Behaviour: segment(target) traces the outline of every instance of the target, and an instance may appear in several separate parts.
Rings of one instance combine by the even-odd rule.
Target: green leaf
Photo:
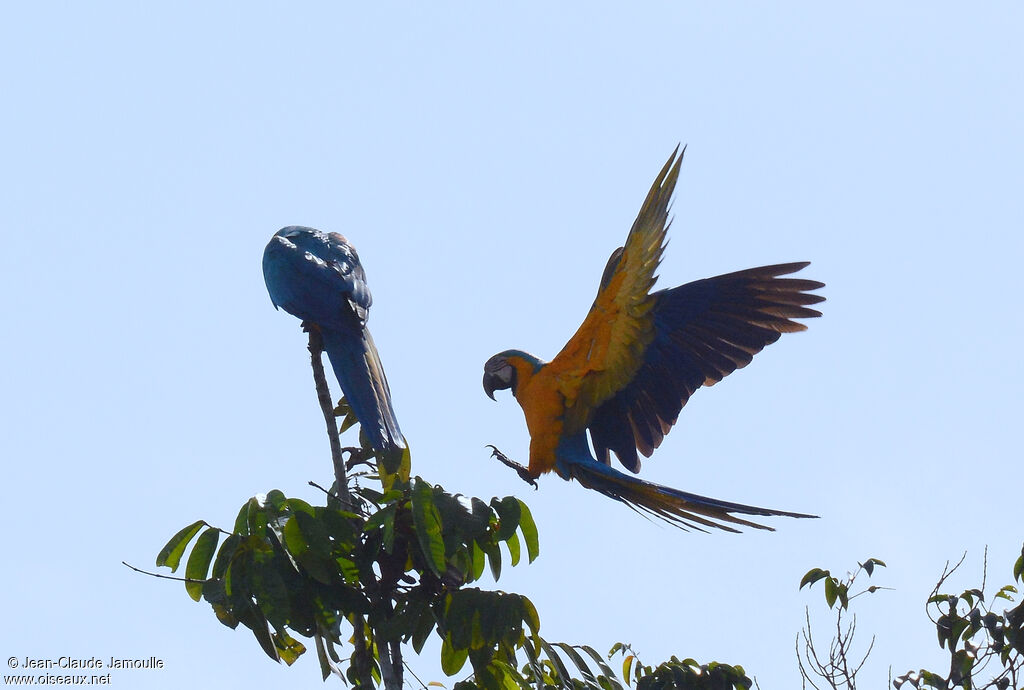
[[[336,668],[328,657],[323,638],[318,630],[314,636],[317,651],[317,655],[321,670],[322,676],[322,680],[326,680]]]
[[[309,503],[297,498],[290,498],[285,501],[283,508],[294,513],[295,512],[302,512],[312,517],[316,517],[316,511]]]
[[[266,532],[268,520],[267,510],[257,497],[252,497],[242,506],[235,521],[234,532],[239,534],[263,536]]]
[[[346,551],[350,551],[354,548],[357,541],[356,527],[354,523],[361,520],[354,514],[329,508],[324,508],[318,514],[325,529],[339,547]]]
[[[449,636],[445,636],[442,644],[441,653],[441,661],[442,669],[446,675],[451,676],[459,672],[464,665],[468,657],[468,650],[464,648],[458,649],[454,648],[452,644]]]
[[[385,552],[390,555],[394,552],[395,530],[395,513],[393,510],[389,517],[383,524],[382,542]]]
[[[571,676],[568,672],[563,662],[553,647],[547,642],[541,639],[541,646],[548,658],[554,666],[560,677],[560,681],[564,684],[563,687],[571,686]]]
[[[979,588],[972,588],[972,589],[964,591],[961,596],[968,601],[968,606],[973,608],[975,597],[980,601],[984,601],[984,594]]]
[[[216,579],[211,579],[203,582],[203,597],[211,604],[216,616],[220,622],[231,629],[235,629],[239,622],[227,607],[228,602],[223,581]]]
[[[630,682],[633,663],[635,659],[634,655],[630,654],[624,658],[622,668],[622,676],[628,685]]]
[[[1016,561],[1013,567],[1013,576],[1015,580],[1020,581],[1024,580],[1024,547],[1022,547],[1021,556]]]
[[[531,512],[527,506],[523,501],[519,500],[520,512],[519,527],[526,543],[529,564],[531,563],[539,556],[539,548],[538,531]]]
[[[848,609],[849,600],[848,593],[848,584],[843,583],[838,586],[837,591],[838,596],[842,609]]]
[[[267,620],[261,611],[254,605],[236,608],[235,613],[238,620],[251,630],[265,653],[272,659],[276,661],[280,660],[276,645],[270,633]]]
[[[471,519],[473,526],[473,537],[481,537],[488,531],[493,515],[493,511],[485,502],[478,498],[472,497],[470,501],[471,505]]]
[[[329,539],[322,524],[305,512],[296,512],[286,522],[282,531],[285,541],[285,546],[294,560],[303,566],[312,578],[324,584],[331,584],[338,571],[337,563],[332,557]]]
[[[311,620],[303,615],[304,611],[300,611],[298,615],[293,614],[288,589],[281,571],[282,565],[290,571],[292,567],[289,561],[279,556],[275,558],[272,550],[253,550],[253,566],[250,572],[253,596],[261,610],[274,627],[279,630],[290,622],[297,630],[303,625],[302,621],[305,617],[308,624],[312,624]],[[296,599],[301,603],[309,601],[301,597]]]
[[[832,608],[838,596],[838,581],[832,577],[828,577],[825,581],[825,597],[829,608]]]
[[[363,527],[363,532],[369,532],[382,527],[389,520],[393,522],[395,513],[398,507],[397,504],[390,504],[374,513],[368,518]]]
[[[420,654],[426,641],[429,637],[435,626],[435,621],[428,606],[424,605],[417,613],[414,617],[414,629],[411,638],[413,648],[417,654]]]
[[[411,449],[407,446],[403,448],[396,448],[376,453],[375,457],[378,459],[379,477],[385,491],[407,487],[411,470]],[[360,431],[360,437],[364,447],[367,447],[364,434]]]
[[[496,581],[500,578],[501,566],[501,553],[498,544],[484,544],[483,547],[493,577]]]
[[[520,543],[517,535],[514,533],[507,539],[505,543],[508,549],[510,557],[510,564],[514,567],[519,563],[520,557]]]
[[[803,590],[803,587],[811,585],[821,579],[829,576],[831,572],[818,568],[813,568],[804,575],[800,582],[799,589]]]
[[[614,673],[602,657],[592,647],[585,645],[579,645],[578,648],[584,651],[593,659],[600,669],[606,680],[602,682],[602,677],[598,679],[603,688],[607,688],[607,690],[623,690],[622,686],[615,678]]]
[[[508,496],[499,501],[497,498],[491,499],[491,506],[499,516],[499,526],[496,538],[500,541],[504,541],[510,538],[519,527],[521,512],[519,500],[514,497]]]
[[[536,635],[539,633],[541,622],[537,611],[533,603],[526,596],[520,595],[520,599],[522,604],[523,610],[522,618],[530,628],[532,634]]]
[[[233,533],[245,536],[249,535],[248,526],[248,514],[250,506],[250,502],[246,501],[241,507],[238,513],[234,524]]]
[[[592,685],[597,685],[596,678],[592,671],[581,655],[570,645],[560,642],[555,644],[566,654],[579,670],[586,681]]]
[[[265,505],[269,506],[279,513],[282,509],[283,510],[287,499],[284,493],[277,489],[269,491],[266,497]]]
[[[241,541],[242,537],[237,534],[231,534],[224,542],[221,546],[216,557],[211,574],[213,578],[223,578],[231,561]]]
[[[178,531],[167,543],[159,553],[156,559],[156,565],[170,567],[172,572],[176,571],[180,563],[181,558],[188,544],[207,523],[203,520],[199,520]]]
[[[483,550],[478,542],[474,541],[472,544],[472,569],[470,581],[474,581],[480,578],[483,572],[485,565],[485,555]]]
[[[876,564],[885,568],[884,562],[873,558],[869,558],[863,563],[859,564],[865,571],[870,577],[873,573],[874,568]]]
[[[219,541],[220,531],[215,528],[208,528],[198,539],[190,555],[186,565],[185,575],[188,580],[185,584],[186,591],[195,602],[201,601],[203,581],[206,580],[208,571]]]
[[[426,562],[433,572],[439,576],[443,575],[447,569],[440,513],[434,503],[433,487],[428,483],[417,476],[414,481],[411,496],[413,519],[415,531]]]
[[[336,418],[344,418],[339,429],[339,434],[343,433],[356,424],[358,420],[345,397],[342,397],[333,411]]]
[[[284,629],[273,634],[272,638],[279,656],[288,666],[292,665],[306,650],[305,646],[290,636]]]

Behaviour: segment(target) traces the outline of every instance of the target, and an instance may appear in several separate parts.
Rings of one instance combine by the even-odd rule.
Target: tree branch
[[[345,464],[332,401],[322,361],[323,343],[321,332],[317,326],[304,323],[303,326],[309,335],[308,349],[311,355],[311,363],[318,400],[326,423],[330,445],[336,485],[336,492],[341,501],[347,508],[351,508],[351,499],[348,489]]]
[[[205,580],[199,580],[190,578],[165,575],[144,570],[134,566],[123,560],[121,564],[136,572],[157,578],[183,582],[201,584],[205,582]]]

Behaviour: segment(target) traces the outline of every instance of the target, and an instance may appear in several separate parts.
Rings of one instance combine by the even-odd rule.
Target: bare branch
[[[334,407],[327,382],[322,360],[323,346],[322,334],[317,326],[303,322],[303,328],[309,333],[309,342],[308,347],[311,357],[311,364],[318,400],[326,423],[329,440],[337,490],[338,495],[343,505],[350,508],[352,502],[348,490],[345,466],[337,423],[334,413]]]
[[[136,572],[157,578],[189,583],[201,584],[206,581],[189,578],[165,575],[144,570],[122,561],[123,565]]]

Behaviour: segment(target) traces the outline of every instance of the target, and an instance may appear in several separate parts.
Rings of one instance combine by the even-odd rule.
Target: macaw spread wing
[[[807,292],[824,286],[817,281],[778,278],[804,268],[807,262],[760,267],[719,276],[651,293],[665,244],[669,203],[678,175],[682,154],[677,148],[656,179],[623,246],[612,254],[604,273],[597,298],[580,328],[549,366],[554,366],[565,402],[564,429],[569,435],[589,429],[597,458],[607,464],[612,450],[626,468],[636,473],[640,466],[637,451],[648,457],[659,446],[692,393],[704,384],[709,386],[751,361],[752,356],[787,332],[803,330],[807,327],[791,319],[820,316],[820,312],[806,307],[825,298]]]
[[[749,269],[698,281],[655,293],[656,303],[653,309],[654,336],[645,350],[636,374],[628,383],[594,410],[588,425],[598,460],[609,463],[609,450],[614,451],[622,464],[635,473],[641,469],[637,451],[649,457],[671,428],[692,393],[700,387],[713,385],[732,372],[747,365],[755,354],[787,332],[805,330],[806,326],[791,319],[818,317],[820,312],[805,306],[823,301],[823,297],[807,292],[824,286],[820,282],[777,277],[798,271],[809,264],[800,262]]]
[[[622,247],[613,252],[603,274],[598,294],[583,324],[550,364],[558,374],[559,385],[566,402],[565,429],[568,433],[578,432],[587,425],[594,409],[614,395],[633,379],[642,363],[645,350],[653,338],[652,311],[655,301],[649,291],[656,281],[655,272],[661,260],[668,226],[668,206],[678,177],[683,152],[677,148],[658,175]]]

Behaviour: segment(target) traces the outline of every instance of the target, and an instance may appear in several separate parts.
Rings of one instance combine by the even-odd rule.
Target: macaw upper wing
[[[566,407],[564,422],[566,432],[573,433],[585,428],[598,407],[628,385],[635,377],[644,360],[644,355],[654,336],[653,308],[657,299],[649,293],[656,280],[654,273],[661,260],[668,224],[668,207],[678,176],[683,153],[677,148],[658,175],[631,229],[624,245],[612,253],[602,277],[598,294],[583,324],[549,365],[556,374]]]
[[[778,277],[802,270],[809,262],[800,262],[749,269],[698,281],[654,293],[655,304],[652,309],[653,335],[645,348],[632,378],[595,409],[588,422],[597,458],[607,464],[612,449],[626,468],[636,473],[640,466],[637,450],[649,457],[671,428],[691,394],[702,385],[711,386],[730,373],[747,365],[755,354],[787,332],[805,330],[807,326],[791,319],[821,316],[819,311],[804,306],[824,301],[824,297],[807,292],[825,286],[817,281]]]
[[[692,393],[702,385],[711,385],[751,361],[752,356],[787,332],[803,330],[807,327],[790,319],[820,316],[818,311],[805,307],[825,299],[807,292],[824,286],[816,281],[778,278],[802,269],[807,263],[782,264],[745,270],[650,293],[665,244],[669,202],[677,179],[683,152],[676,150],[657,177],[623,246],[611,255],[595,302],[579,330],[550,364],[565,402],[564,431],[570,435],[588,428],[599,460],[608,463],[610,449],[630,471],[639,471],[638,451],[648,457],[664,438]]]
[[[283,229],[275,234],[265,251],[263,261],[264,275],[273,304],[301,319],[314,322],[325,327],[343,327],[341,320],[355,316],[360,325],[365,324],[372,301],[363,268],[355,251],[342,235],[293,226]]]

